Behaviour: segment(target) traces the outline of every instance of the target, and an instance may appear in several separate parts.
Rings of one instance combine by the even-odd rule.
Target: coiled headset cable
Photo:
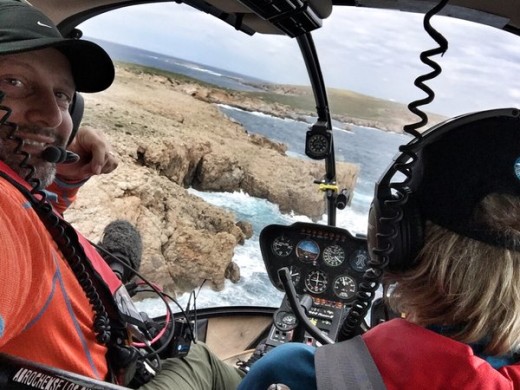
[[[448,50],[448,41],[431,24],[431,18],[438,13],[445,7],[449,0],[441,0],[438,4],[425,14],[423,21],[423,28],[439,46],[421,53],[420,58],[423,63],[431,67],[432,71],[416,78],[414,85],[426,93],[427,97],[411,102],[407,108],[421,119],[417,122],[403,126],[403,130],[415,138],[406,145],[401,145],[398,150],[407,158],[394,162],[395,173],[400,172],[405,178],[399,182],[390,182],[395,174],[388,178],[387,188],[392,195],[390,199],[384,199],[384,208],[391,216],[379,216],[378,223],[385,228],[385,233],[378,233],[378,247],[373,249],[373,253],[377,256],[371,258],[368,263],[369,268],[365,272],[356,294],[356,298],[351,307],[341,327],[339,334],[339,340],[346,340],[354,337],[370,308],[376,292],[380,286],[384,270],[388,265],[390,253],[395,249],[393,243],[398,234],[397,226],[404,216],[403,207],[409,201],[410,191],[410,183],[412,179],[412,171],[417,159],[417,154],[413,151],[422,140],[422,136],[418,129],[428,123],[427,114],[419,108],[434,101],[435,93],[425,82],[431,80],[440,75],[442,69],[440,65],[430,58],[436,55],[442,55]]]
[[[51,204],[47,201],[47,195],[41,187],[41,180],[34,177],[35,168],[28,163],[31,156],[26,152],[22,150],[24,143],[23,139],[16,135],[19,126],[8,120],[13,111],[1,103],[5,95],[0,90],[0,110],[6,111],[0,120],[0,126],[8,129],[7,139],[17,142],[13,153],[24,156],[19,166],[28,172],[24,178],[33,189],[29,190],[7,175],[0,172],[1,176],[7,180],[27,198],[53,238],[68,263],[85,294],[94,312],[94,331],[99,344],[108,345],[111,338],[111,327],[108,313],[98,291],[102,286],[95,286],[91,276],[93,271],[79,242],[76,232],[72,227],[53,211]],[[103,292],[110,295],[109,291]]]

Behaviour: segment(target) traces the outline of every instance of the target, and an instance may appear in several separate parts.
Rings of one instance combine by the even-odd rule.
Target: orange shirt
[[[91,377],[102,380],[107,377],[106,347],[97,343],[93,329],[93,312],[86,296],[73,273],[49,233],[28,201],[20,192],[4,179],[0,177],[0,348],[0,352],[17,356]],[[0,162],[0,169],[22,182],[16,174]]]

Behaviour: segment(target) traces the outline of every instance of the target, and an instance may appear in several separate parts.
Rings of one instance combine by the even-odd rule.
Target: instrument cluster
[[[299,222],[289,226],[279,225],[270,225],[263,229],[260,235],[260,246],[264,262],[270,279],[274,286],[283,291],[283,287],[278,276],[278,270],[284,267],[289,269],[292,281],[298,294],[308,294],[315,298],[344,303],[349,303],[354,298],[363,274],[367,267],[369,257],[365,238],[355,237],[345,230],[340,228],[324,225]]]

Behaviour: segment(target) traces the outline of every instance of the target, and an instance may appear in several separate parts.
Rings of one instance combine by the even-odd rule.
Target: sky
[[[173,3],[129,7],[101,15],[79,26],[86,38],[97,38],[133,46],[232,71],[272,82],[290,84],[310,84],[296,40],[282,36],[258,34],[251,36],[238,32],[220,20],[184,5]],[[425,94],[412,84],[415,78],[432,70],[418,59],[421,51],[436,48],[436,43],[422,30],[422,16],[398,11],[384,11],[350,7],[335,7],[332,15],[323,21],[323,27],[313,33],[326,85],[353,91],[406,104],[416,99],[424,98]],[[520,37],[493,28],[451,18],[439,16],[432,20],[433,26],[449,40],[449,49],[443,56],[432,57],[444,68],[441,75],[427,83],[436,93],[435,99],[424,110],[447,116],[453,116],[469,112],[500,107],[520,107]]]

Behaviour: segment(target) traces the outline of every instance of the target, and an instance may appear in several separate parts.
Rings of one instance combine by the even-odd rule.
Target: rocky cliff
[[[241,125],[232,121],[220,112],[216,106],[199,97],[205,94],[225,96],[226,92],[163,75],[156,75],[120,65],[114,85],[105,92],[85,96],[86,108],[83,124],[99,129],[108,137],[121,161],[116,172],[91,179],[81,190],[77,201],[66,213],[66,218],[89,238],[95,242],[99,241],[104,227],[115,218],[126,218],[136,225],[143,236],[144,250],[141,272],[171,293],[189,291],[207,279],[214,289],[222,289],[225,278],[237,281],[240,277],[240,270],[232,261],[234,248],[251,236],[251,225],[246,221],[237,221],[231,213],[208,204],[186,190],[190,187],[203,191],[242,191],[278,204],[282,212],[302,214],[318,220],[324,212],[324,201],[313,182],[324,175],[324,163],[286,157],[284,145],[274,143],[262,137],[248,134]],[[355,184],[358,166],[342,163],[337,166],[338,185],[352,190]]]

